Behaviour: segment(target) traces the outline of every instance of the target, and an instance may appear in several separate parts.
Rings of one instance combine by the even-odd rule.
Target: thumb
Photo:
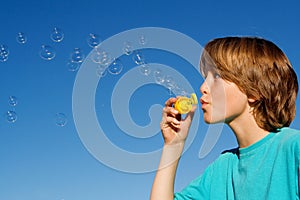
[[[194,104],[190,112],[188,113],[187,114],[184,121],[192,122],[191,121],[193,120],[194,114],[196,110],[197,106],[195,105]]]

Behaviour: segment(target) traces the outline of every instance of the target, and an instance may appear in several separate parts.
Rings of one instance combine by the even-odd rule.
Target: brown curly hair
[[[242,92],[246,94],[248,98],[256,99],[250,105],[253,109],[253,114],[258,126],[268,131],[275,131],[279,128],[284,127],[288,127],[295,117],[296,111],[296,107],[295,103],[298,91],[298,83],[296,74],[290,62],[287,57],[280,48],[273,43],[264,39],[255,37],[226,37],[215,39],[207,43],[201,56],[200,65],[201,73],[205,76],[208,70],[216,70],[224,80],[230,81],[236,84]]]

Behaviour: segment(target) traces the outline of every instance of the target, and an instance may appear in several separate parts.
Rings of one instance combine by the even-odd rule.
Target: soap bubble
[[[71,55],[71,61],[77,63],[82,63],[84,59],[84,57],[85,57],[80,48],[74,48],[74,50],[72,54]]]
[[[95,48],[95,49],[92,53],[91,58],[93,62],[104,66],[108,66],[111,63],[112,59],[109,53],[99,48]]]
[[[63,113],[56,113],[55,117],[55,121],[56,125],[61,126],[61,127],[65,126],[68,120],[67,121],[67,116]]]
[[[1,44],[0,47],[0,56],[8,56],[9,54],[9,49],[7,45]]]
[[[169,75],[167,75],[168,76],[165,76],[164,80],[164,84],[169,90],[170,88],[170,90],[174,88],[176,84],[173,77]]]
[[[23,44],[25,44],[27,40],[27,36],[22,32],[19,32],[17,35],[16,39],[18,43]]]
[[[177,96],[187,96],[188,94],[188,92],[180,86],[176,84],[175,85],[173,89],[172,88],[173,93]]]
[[[7,45],[1,44],[0,47],[0,62],[4,62],[8,60],[9,50]]]
[[[165,80],[164,81],[164,76],[161,70],[159,69],[158,69],[154,71],[154,76],[155,82],[159,84],[163,84]]]
[[[102,66],[104,65],[99,65],[96,70],[96,73],[98,77],[104,77],[107,73],[107,67]]]
[[[124,54],[129,55],[133,52],[133,48],[131,43],[127,41],[127,42],[124,43],[124,45],[123,50]]]
[[[17,115],[15,111],[12,111],[10,110],[5,113],[5,118],[8,122],[12,123],[16,122],[17,118]]]
[[[140,67],[140,70],[143,75],[148,76],[151,72],[150,68],[149,68],[148,64],[144,63],[146,64],[142,64]]]
[[[56,53],[53,47],[49,45],[42,45],[41,48],[40,53],[40,57],[46,60],[51,60],[55,57]]]
[[[90,47],[94,48],[98,46],[101,42],[100,36],[96,34],[91,33],[91,35],[90,33],[87,39],[87,42]]]
[[[145,36],[143,35],[142,34],[139,38],[139,42],[141,45],[145,45],[147,42],[147,40]]]
[[[123,69],[123,65],[121,61],[122,60],[116,59],[115,58],[111,65],[109,65],[108,69],[109,73],[114,74],[112,75],[116,75],[120,73],[121,73],[122,69]]]
[[[165,75],[164,82],[165,83],[163,83],[166,88],[168,88],[170,96],[171,94],[172,96],[172,91],[176,85],[176,84],[173,77],[169,75],[167,75],[166,77]]]
[[[16,106],[18,102],[17,97],[13,96],[9,96],[8,103],[10,106]]]
[[[139,65],[144,64],[144,57],[142,52],[137,50],[136,52],[135,50],[132,58],[135,63]]]
[[[1,55],[0,53],[0,62],[4,62],[8,60],[8,55]]]
[[[73,62],[70,60],[67,64],[67,66],[68,70],[73,72],[78,70],[80,66],[80,63]]]
[[[59,28],[55,27],[52,31],[51,35],[50,33],[50,38],[55,42],[60,42],[64,39],[64,35],[63,31]]]

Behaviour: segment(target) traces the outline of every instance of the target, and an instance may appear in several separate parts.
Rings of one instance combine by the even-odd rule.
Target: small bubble
[[[90,47],[94,48],[96,47],[101,43],[101,39],[99,35],[91,33],[91,35],[90,33],[87,39],[87,42]]]
[[[102,66],[104,65],[99,65],[96,70],[96,73],[98,77],[102,77],[106,76],[107,72],[106,68],[107,70],[107,67]]]
[[[3,44],[1,44],[0,47],[0,56],[8,56],[9,54],[9,49],[7,45]]]
[[[172,90],[175,88],[176,84],[173,77],[169,75],[166,75],[164,79],[164,83],[163,83],[165,87],[169,90],[169,94],[172,95]]]
[[[147,40],[145,36],[144,35],[140,35],[142,36],[139,36],[139,42],[141,45],[145,45],[147,42]]]
[[[8,55],[1,55],[0,53],[0,62],[4,62],[8,60]]]
[[[127,42],[124,43],[124,45],[123,50],[124,54],[129,55],[133,52],[133,48],[131,43],[127,41]]]
[[[59,28],[55,27],[52,31],[51,35],[50,33],[50,38],[55,42],[60,42],[64,39],[64,35],[63,31]]]
[[[176,85],[176,84],[173,77],[169,75],[167,75],[166,77],[165,75],[164,81],[164,85],[170,90],[172,90]]]
[[[9,50],[7,45],[1,44],[0,47],[0,62],[4,62],[8,60]]]
[[[27,37],[23,32],[19,32],[17,35],[16,39],[18,43],[23,44],[25,44],[27,41]]]
[[[61,127],[65,126],[68,120],[67,121],[67,116],[63,113],[56,113],[55,117],[55,121],[56,125],[60,126]]]
[[[111,65],[109,65],[108,69],[109,73],[113,74],[114,75],[120,74],[123,68],[123,65],[121,61],[122,60],[116,59],[115,58]]]
[[[51,60],[55,57],[56,53],[53,47],[49,45],[42,45],[41,48],[40,53],[40,57],[46,60]]]
[[[143,75],[148,76],[151,72],[150,68],[149,68],[148,64],[143,64],[140,66],[140,70]]]
[[[144,64],[144,57],[142,52],[140,51],[136,51],[133,53],[133,57],[132,58],[134,62],[138,65]]]
[[[173,93],[177,96],[187,96],[188,94],[185,89],[184,89],[180,86],[176,84],[175,85],[173,89],[172,88]]]
[[[9,105],[14,107],[15,106],[16,106],[18,102],[17,97],[13,96],[9,96],[8,103]]]
[[[17,115],[15,111],[12,111],[10,110],[5,113],[5,118],[8,122],[12,123],[16,122],[17,118]]]
[[[99,48],[95,48],[92,53],[91,58],[93,62],[104,66],[108,66],[111,63],[112,59],[109,53]]]
[[[155,82],[159,84],[163,84],[165,80],[164,81],[164,76],[161,70],[159,69],[158,69],[154,71],[154,76]]]
[[[71,55],[71,61],[77,63],[82,63],[84,59],[85,56],[84,55],[81,49],[79,48],[74,48],[74,50],[72,54]]]
[[[69,71],[74,72],[78,70],[80,66],[80,63],[76,63],[76,62],[69,61],[67,64],[67,67]]]

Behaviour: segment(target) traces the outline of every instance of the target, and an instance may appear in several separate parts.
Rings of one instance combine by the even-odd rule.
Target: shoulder
[[[298,143],[299,145],[300,141],[300,130],[290,128],[286,127],[279,129],[277,133],[274,134],[278,135],[278,140],[279,138],[282,142],[291,143]]]
[[[281,128],[277,131],[280,132],[289,134],[296,135],[300,134],[300,130],[288,127],[285,127]]]
[[[214,167],[219,167],[223,168],[229,164],[229,162],[235,159],[238,159],[239,155],[239,150],[238,148],[234,148],[232,149],[226,150],[222,152],[216,160],[212,163]]]
[[[278,132],[274,134],[278,135],[278,139],[280,140],[280,143],[283,148],[287,150],[292,151],[297,154],[300,158],[300,130],[290,128],[286,127],[280,129],[279,132]]]

